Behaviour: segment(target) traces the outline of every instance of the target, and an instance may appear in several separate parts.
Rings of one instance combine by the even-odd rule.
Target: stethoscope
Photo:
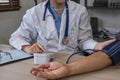
[[[69,22],[69,11],[67,1],[65,1],[66,11],[66,23],[65,32],[62,42],[64,45],[68,44],[69,41],[68,36]],[[47,8],[49,10],[52,15],[55,21],[55,17],[50,7],[50,0],[47,0],[49,1],[45,4],[45,8],[43,17],[43,21],[45,21],[46,14],[47,12]]]

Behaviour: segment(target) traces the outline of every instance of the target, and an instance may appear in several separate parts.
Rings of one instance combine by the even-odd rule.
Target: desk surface
[[[17,62],[2,66],[0,66],[0,80],[37,80],[36,77],[32,76],[29,72],[29,70],[33,67],[34,67],[38,66],[33,64],[33,59],[28,59],[26,60],[25,60]],[[120,65],[116,65],[118,66],[112,66],[108,68],[98,71],[88,73],[84,74],[77,75],[61,79],[59,80],[120,80],[119,77],[120,79],[119,75],[120,77]],[[55,56],[55,61],[59,61],[60,62],[65,63],[65,62],[69,55],[65,54],[56,53]],[[71,60],[72,61],[73,61],[83,58],[83,56],[77,55],[76,55],[72,57]]]

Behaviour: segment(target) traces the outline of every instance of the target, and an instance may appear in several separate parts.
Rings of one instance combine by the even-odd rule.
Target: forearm
[[[70,74],[69,75],[81,74],[82,73],[89,72],[101,69],[106,67],[112,64],[112,62],[108,55],[104,54],[106,53],[100,52],[96,52],[98,53],[95,53],[78,61],[74,62],[70,64],[68,64],[69,70],[70,70]]]
[[[17,49],[22,50],[22,46],[25,45],[30,45],[30,43],[20,37],[16,37],[13,35],[10,39],[9,41],[10,45]]]

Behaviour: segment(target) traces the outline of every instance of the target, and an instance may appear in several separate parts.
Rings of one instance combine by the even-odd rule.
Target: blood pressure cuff
[[[108,45],[102,49],[102,52],[106,53],[110,58],[112,60],[112,64],[115,65],[119,62],[120,62],[120,40],[116,40],[116,41]]]

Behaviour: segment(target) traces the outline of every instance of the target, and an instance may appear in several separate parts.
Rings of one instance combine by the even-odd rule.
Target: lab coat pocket
[[[72,24],[69,30],[70,30],[69,33],[69,42],[68,47],[73,48],[75,48],[77,45],[77,27],[73,24]]]

